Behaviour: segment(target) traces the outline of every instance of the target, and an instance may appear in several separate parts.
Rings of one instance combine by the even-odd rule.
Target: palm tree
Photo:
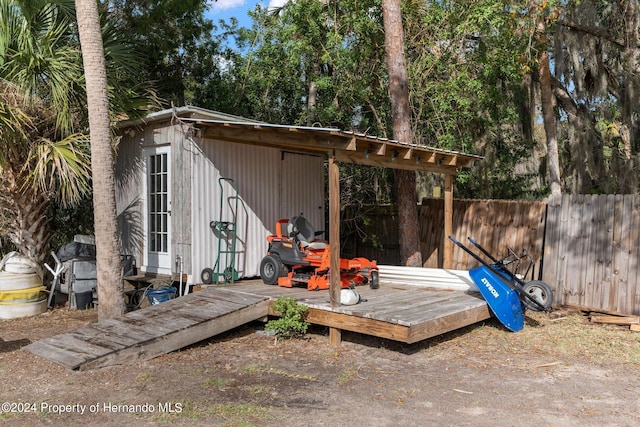
[[[88,46],[100,45],[100,53],[91,51],[86,59],[87,83],[93,82],[94,70],[106,70],[109,85],[102,81],[99,96],[108,95],[109,102],[103,102],[96,111],[101,115],[100,134],[94,134],[95,125],[91,123],[91,145],[87,129],[87,100],[81,50],[78,40],[74,0],[0,0],[0,236],[7,238],[23,253],[41,262],[47,253],[50,236],[47,214],[59,205],[72,204],[91,191],[90,144],[93,154],[93,183],[98,197],[113,197],[112,148],[109,127],[111,120],[133,118],[145,113],[150,106],[159,104],[144,84],[133,83],[138,76],[132,51],[118,38],[122,35],[112,20],[106,19],[101,23],[92,13],[93,29],[88,32],[102,34],[99,41],[89,41]],[[98,251],[109,259],[98,260],[99,295],[101,292],[100,317],[106,312],[117,314],[124,309],[119,282],[119,249],[111,240],[116,226],[108,222],[115,217],[115,198],[95,204]],[[95,67],[90,58],[101,58],[102,64]],[[103,275],[100,266],[109,267],[109,274]],[[84,19],[87,15],[82,8],[78,16]],[[108,230],[109,236],[102,235],[103,227]],[[96,87],[91,84],[89,90],[94,93]]]
[[[121,263],[118,244],[113,154],[111,144],[108,91],[104,51],[98,10],[96,0],[76,0],[76,11],[83,56],[86,82],[91,143],[91,151],[93,178],[94,221],[96,238],[99,309],[99,319],[110,318],[124,313],[123,286],[121,278]]]
[[[80,107],[77,96],[82,78],[79,49],[73,37],[71,16],[64,0],[55,4],[41,0],[0,0],[0,234],[9,239],[21,253],[42,262],[47,252],[50,235],[47,214],[53,203],[65,205],[75,203],[89,188],[90,169],[87,151],[88,138],[77,131]]]

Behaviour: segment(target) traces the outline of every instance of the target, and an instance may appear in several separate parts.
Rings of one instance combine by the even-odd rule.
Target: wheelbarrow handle
[[[489,258],[495,263],[499,263],[501,261],[499,261],[494,257],[483,247],[471,237],[468,237],[468,240],[475,246],[485,255]]]

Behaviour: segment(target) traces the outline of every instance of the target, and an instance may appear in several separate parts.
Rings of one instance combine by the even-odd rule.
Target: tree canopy
[[[459,176],[457,194],[464,196],[509,198],[542,197],[550,191],[547,136],[543,127],[540,75],[542,52],[550,63],[551,123],[557,134],[561,189],[566,192],[638,192],[638,84],[639,8],[637,0],[604,2],[593,0],[559,2],[480,0],[457,2],[406,0],[402,2],[414,136],[416,142],[442,148],[482,154],[487,158],[480,166]],[[390,119],[380,2],[375,0],[357,1],[295,0],[276,10],[254,9],[252,29],[226,28],[220,37],[232,37],[239,42],[233,56],[225,52],[224,69],[218,68],[218,79],[225,81],[221,93],[233,94],[231,103],[215,97],[196,96],[203,106],[279,123],[316,124],[357,130],[381,136],[389,136]],[[213,94],[216,88],[209,87],[206,93]]]

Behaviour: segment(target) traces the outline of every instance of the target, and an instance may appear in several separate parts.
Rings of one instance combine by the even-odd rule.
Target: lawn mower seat
[[[294,216],[289,222],[287,226],[288,235],[296,238],[300,243],[302,247],[316,250],[319,249],[325,249],[327,245],[325,242],[315,240],[316,235],[315,231],[307,219],[301,216]]]

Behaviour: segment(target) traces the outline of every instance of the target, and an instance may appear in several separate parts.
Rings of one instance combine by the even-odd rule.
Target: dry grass
[[[435,346],[429,346],[424,350],[431,351],[437,347],[438,352],[445,349],[461,356],[472,356],[482,354],[483,358],[500,358],[515,356],[524,361],[528,357],[538,360],[548,360],[548,364],[559,363],[568,363],[569,360],[580,359],[587,363],[605,364],[614,363],[627,363],[640,364],[640,333],[630,331],[628,326],[622,326],[590,323],[586,316],[578,312],[555,318],[545,313],[526,312],[526,327],[522,331],[515,333],[509,332],[493,319],[481,325],[474,326],[453,338],[443,336]]]

